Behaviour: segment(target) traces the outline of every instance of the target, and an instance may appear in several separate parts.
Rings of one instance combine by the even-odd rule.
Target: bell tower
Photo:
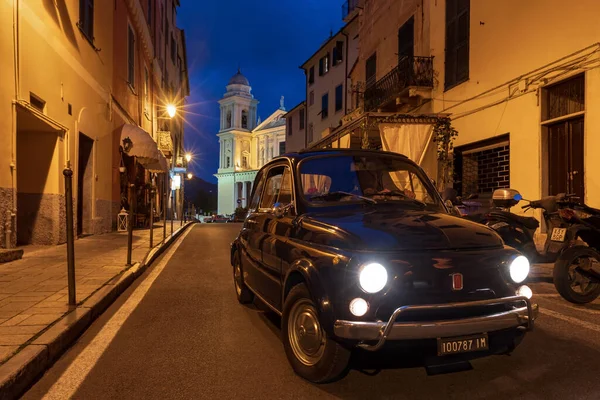
[[[251,132],[256,126],[258,100],[254,99],[249,82],[239,69],[237,73],[230,79],[223,97],[219,102],[220,106],[220,129],[218,134],[220,145],[220,154],[219,173],[251,169],[256,161],[252,159],[250,151],[252,139]]]

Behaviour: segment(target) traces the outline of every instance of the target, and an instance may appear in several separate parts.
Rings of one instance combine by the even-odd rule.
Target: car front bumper
[[[532,330],[534,321],[538,314],[538,306],[522,295],[502,298],[469,302],[426,305],[410,305],[397,308],[392,314],[388,322],[370,322],[337,320],[334,325],[334,334],[340,338],[360,341],[359,347],[373,351],[380,349],[387,340],[401,340],[442,338],[467,335],[486,332],[491,332],[521,326],[528,330]],[[511,305],[521,303],[523,307],[515,307],[509,310],[497,313],[475,317],[447,320],[422,321],[418,322],[395,322],[399,315],[404,312],[416,310],[437,310],[457,308],[466,308],[490,305],[507,304]],[[364,343],[376,341],[374,344]]]

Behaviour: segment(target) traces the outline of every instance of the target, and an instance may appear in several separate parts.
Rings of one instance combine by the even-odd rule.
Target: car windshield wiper
[[[396,190],[393,191],[381,192],[380,192],[373,195],[374,196],[398,196],[403,198],[423,207],[427,207],[427,204],[419,200],[413,198],[400,191]]]
[[[356,194],[351,193],[342,191],[333,191],[335,192],[331,192],[313,197],[309,200],[320,199],[326,200],[327,198],[336,197],[349,196],[357,198],[365,201],[371,204],[376,204],[377,202],[376,200]]]

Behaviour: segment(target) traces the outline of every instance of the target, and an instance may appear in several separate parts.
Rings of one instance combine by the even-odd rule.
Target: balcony
[[[367,87],[364,94],[364,103],[365,111],[372,111],[384,108],[393,102],[397,105],[397,100],[407,95],[411,96],[409,89],[414,88],[426,89],[429,90],[433,88],[433,57],[416,57],[404,57],[400,60],[398,65],[394,68],[386,75],[375,83]]]
[[[358,12],[360,0],[347,0],[342,6],[342,18],[345,22],[349,22],[356,14],[357,10]]]

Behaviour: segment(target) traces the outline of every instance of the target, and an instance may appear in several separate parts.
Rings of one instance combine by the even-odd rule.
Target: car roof
[[[397,156],[408,159],[404,154],[397,153],[379,150],[363,149],[307,149],[294,152],[286,153],[275,158],[271,161],[282,159],[299,160],[313,156],[321,155],[386,155]]]

